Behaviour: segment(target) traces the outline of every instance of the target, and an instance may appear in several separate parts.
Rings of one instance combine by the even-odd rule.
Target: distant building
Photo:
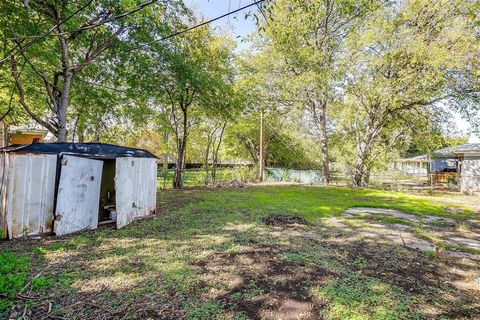
[[[411,158],[402,159],[395,162],[393,168],[405,174],[418,175],[416,174],[429,175],[431,184],[453,184],[458,185],[460,191],[465,193],[480,192],[480,143],[468,143],[434,151],[431,156],[424,155]]]
[[[410,175],[427,176],[428,174],[428,166],[430,161],[428,157],[424,155],[418,156],[399,160],[395,161],[390,169],[396,170],[404,174]]]
[[[480,192],[480,143],[469,143],[435,151],[430,164],[430,173],[445,173],[449,172],[456,173],[458,178],[458,183],[461,191],[465,193]]]
[[[5,121],[0,121],[0,147],[5,147],[9,145],[39,143],[43,143],[48,132],[48,130],[41,128],[33,126],[12,126],[8,125]]]

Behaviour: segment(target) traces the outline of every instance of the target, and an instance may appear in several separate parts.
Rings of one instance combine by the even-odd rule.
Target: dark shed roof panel
[[[46,154],[76,154],[80,156],[87,156],[97,158],[109,158],[109,159],[128,156],[146,158],[157,158],[146,150],[126,147],[102,143],[36,143],[38,144],[22,145],[14,145],[6,147],[0,150],[4,152],[29,153]]]

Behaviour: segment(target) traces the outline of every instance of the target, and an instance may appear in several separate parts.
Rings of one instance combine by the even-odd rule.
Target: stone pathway
[[[413,214],[406,213],[399,210],[392,209],[372,208],[356,207],[351,208],[343,212],[341,216],[347,218],[352,218],[356,216],[374,216],[372,215],[380,216],[398,218],[406,220],[414,223],[435,224],[439,224],[447,226],[455,226],[456,222],[455,219],[450,218],[427,215],[418,216]]]
[[[325,223],[333,227],[342,229],[345,231],[355,231],[349,236],[352,238],[365,240],[386,241],[401,245],[411,249],[438,252],[440,242],[450,246],[453,249],[444,251],[453,257],[470,259],[476,261],[480,261],[480,254],[473,254],[476,250],[480,251],[480,223],[475,220],[468,220],[468,228],[460,227],[458,223],[455,219],[428,215],[416,215],[392,209],[354,207],[348,209],[342,213],[340,218],[331,217],[325,220]],[[399,223],[391,223],[380,221],[376,221],[378,217],[391,218],[397,218],[405,220],[405,224]],[[428,236],[421,236],[424,231]]]
[[[452,275],[457,275],[459,279],[451,283],[458,288],[480,290],[480,221],[474,220],[465,220],[460,222],[454,219],[427,215],[416,215],[391,209],[353,207],[343,212],[340,217],[331,217],[324,220],[325,224],[336,231],[333,241],[341,243],[347,241],[355,242],[360,240],[375,243],[386,242],[431,254],[435,257],[439,255],[467,267],[453,267],[450,271]],[[389,223],[377,217],[404,219],[406,223]],[[448,249],[442,250],[445,245]]]

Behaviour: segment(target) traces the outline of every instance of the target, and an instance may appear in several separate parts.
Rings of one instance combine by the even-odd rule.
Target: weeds
[[[14,300],[13,300],[26,284],[28,276],[29,262],[29,258],[25,256],[21,256],[7,251],[0,252],[0,293],[5,299],[0,299],[0,315],[5,312],[12,304]]]

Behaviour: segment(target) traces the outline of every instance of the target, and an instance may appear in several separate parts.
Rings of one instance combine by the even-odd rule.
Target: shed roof
[[[109,144],[103,143],[35,143],[37,144],[21,145],[13,145],[0,149],[3,152],[25,153],[44,154],[76,154],[80,156],[87,156],[97,158],[104,158],[109,159],[128,156],[146,158],[157,158],[152,154],[145,150]]]

